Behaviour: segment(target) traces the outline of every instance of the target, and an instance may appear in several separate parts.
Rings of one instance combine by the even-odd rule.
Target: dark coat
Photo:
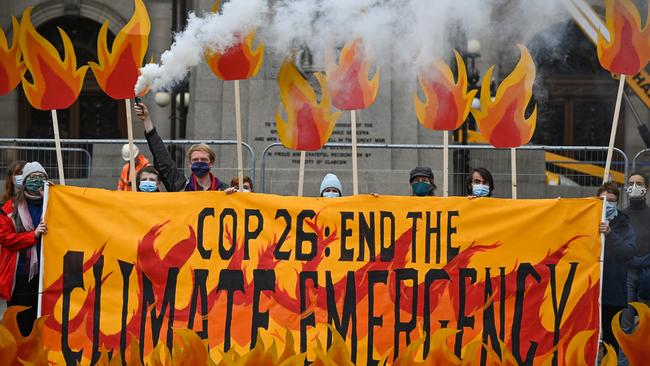
[[[617,306],[626,306],[627,302],[627,290],[626,286],[627,276],[627,272],[626,263],[634,257],[635,247],[635,234],[628,215],[621,211],[618,211],[618,214],[610,223],[611,232],[606,236],[604,244],[605,248],[604,269],[602,277],[603,283],[603,297],[602,302],[604,305]]]
[[[184,191],[189,181],[187,177],[176,168],[176,165],[170,155],[161,138],[157,133],[156,128],[146,133],[145,134],[149,148],[153,156],[155,169],[159,172],[163,184],[168,192],[173,192]],[[215,186],[217,190],[221,191],[227,189],[228,185],[217,179]]]

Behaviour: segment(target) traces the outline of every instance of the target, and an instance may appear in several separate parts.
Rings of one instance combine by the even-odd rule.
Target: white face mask
[[[238,191],[242,192],[250,192],[250,190],[245,188],[244,187],[243,189]]]
[[[322,196],[326,198],[336,198],[340,197],[339,193],[337,192],[323,192]]]
[[[647,189],[643,186],[636,184],[627,187],[627,192],[630,198],[640,198],[646,195]]]
[[[14,182],[15,186],[22,186],[24,178],[22,174],[20,175],[15,175],[14,178]]]

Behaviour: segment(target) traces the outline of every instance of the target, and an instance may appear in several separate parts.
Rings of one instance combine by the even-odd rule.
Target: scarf
[[[196,177],[192,174],[188,179],[188,181],[185,188],[185,191],[200,191],[202,190],[196,179]],[[211,173],[209,173],[211,181],[211,184],[209,190],[214,191],[218,190],[218,188],[220,184],[220,182],[216,176],[215,176]]]
[[[28,208],[27,203],[23,201],[18,205],[16,209],[18,214],[15,221],[16,225],[16,232],[25,232],[34,231],[35,227]],[[38,270],[38,260],[37,245],[34,245],[29,248],[29,275],[28,280],[31,281],[36,274]]]

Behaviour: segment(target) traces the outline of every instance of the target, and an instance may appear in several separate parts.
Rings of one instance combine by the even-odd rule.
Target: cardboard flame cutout
[[[34,108],[42,110],[65,109],[74,103],[80,93],[88,66],[76,67],[76,57],[71,40],[63,30],[59,29],[64,47],[64,59],[62,60],[58,52],[54,46],[37,32],[30,20],[31,7],[25,10],[22,17],[19,44],[22,50],[24,61],[34,82],[30,82],[23,74],[22,79],[23,89],[28,100]]]
[[[329,139],[341,112],[331,113],[331,102],[325,77],[320,73],[315,74],[321,89],[322,94],[320,102],[318,102],[316,93],[310,84],[301,75],[294,64],[292,59],[288,58],[283,64],[278,75],[278,83],[281,101],[287,116],[286,122],[282,117],[279,110],[276,110],[276,123],[280,140],[285,147],[295,150],[308,151],[319,150]]]
[[[112,45],[112,50],[108,51],[107,36],[109,21],[104,22],[100,30],[97,41],[98,63],[90,62],[90,67],[103,91],[114,99],[127,99],[135,97],[134,87],[139,75],[139,69],[142,65],[148,46],[148,39],[151,27],[147,10],[142,0],[134,0],[134,12],[130,20],[118,33]]]
[[[429,69],[420,69],[418,73],[418,81],[424,93],[425,101],[420,100],[416,92],[413,97],[417,119],[423,127],[434,130],[455,130],[461,126],[469,114],[472,102],[477,90],[467,91],[468,82],[465,64],[459,53],[454,50],[456,60],[458,68],[458,81],[454,81],[454,77],[451,69],[443,60],[435,60]]]
[[[613,73],[629,75],[634,75],[644,68],[650,59],[650,29],[646,21],[645,27],[641,28],[641,20],[639,12],[631,0],[606,0],[606,26],[610,35],[609,42],[604,39],[603,35],[599,32],[597,48],[600,63],[604,68]]]
[[[354,110],[365,109],[374,103],[378,92],[379,82],[379,72],[378,68],[372,79],[368,79],[371,65],[366,58],[363,42],[360,38],[348,44],[342,49],[338,65],[333,61],[333,57],[328,57],[326,69],[327,80],[332,96],[332,102],[335,107],[341,110]]]
[[[482,135],[494,146],[498,148],[513,148],[529,142],[533,135],[536,125],[537,109],[536,105],[529,118],[525,117],[526,109],[532,96],[532,90],[535,78],[535,65],[527,48],[522,45],[518,45],[522,56],[514,69],[502,82],[498,88],[494,101],[491,100],[490,82],[494,66],[490,68],[483,78],[480,100],[482,109],[472,111]]]
[[[16,18],[12,16],[13,38],[11,46],[10,48],[4,31],[0,28],[0,96],[4,95],[10,92],[18,85],[25,70],[25,66],[21,61],[21,51],[18,45],[18,39],[20,31],[20,26]]]

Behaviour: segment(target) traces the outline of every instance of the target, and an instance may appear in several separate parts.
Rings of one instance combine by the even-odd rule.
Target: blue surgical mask
[[[606,203],[606,219],[609,221],[613,220],[618,214],[618,211],[616,207],[616,203],[615,203],[608,201]]]
[[[340,194],[337,192],[323,192],[322,195],[323,197],[328,198],[336,198],[340,197]]]
[[[488,185],[480,184],[473,184],[472,187],[472,194],[477,197],[484,197],[488,196],[490,191],[490,187]]]
[[[198,177],[201,178],[205,176],[209,173],[210,169],[210,167],[208,163],[204,162],[194,162],[196,163],[192,163],[191,168],[193,174]]]
[[[415,182],[411,184],[413,194],[417,196],[425,196],[429,195],[433,187],[432,186],[429,182],[419,181],[421,182]]]
[[[153,181],[141,181],[138,187],[139,189],[139,191],[146,192],[155,192],[157,189],[157,183]]]
[[[15,186],[22,186],[24,178],[22,174],[20,175],[15,175],[14,178],[14,182]]]

